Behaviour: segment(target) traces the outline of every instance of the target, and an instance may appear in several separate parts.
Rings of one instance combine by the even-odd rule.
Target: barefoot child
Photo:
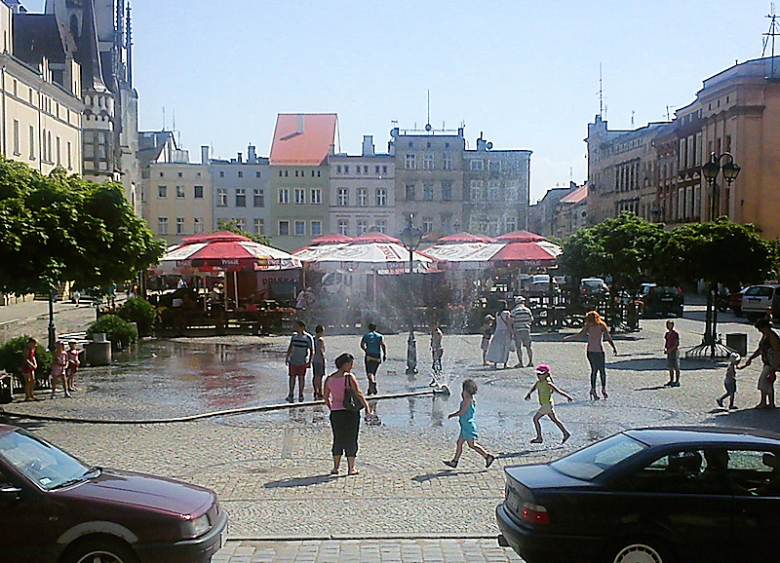
[[[724,407],[724,400],[729,397],[729,409],[736,409],[734,402],[735,394],[737,389],[736,374],[736,369],[741,358],[739,354],[733,352],[730,357],[730,362],[725,375],[724,382],[726,393],[717,399],[715,400],[720,407]]]
[[[438,324],[435,323],[431,325],[431,343],[432,365],[432,370],[433,374],[430,386],[434,386],[438,384],[439,377],[442,372],[442,362],[443,352],[444,352],[442,343],[443,339],[443,333]]]
[[[68,354],[65,348],[65,343],[62,341],[56,341],[55,350],[52,357],[51,380],[51,390],[52,388],[51,399],[55,398],[58,379],[61,382],[66,398],[71,396],[66,383],[65,371],[68,363]]]
[[[477,392],[477,385],[472,379],[468,379],[463,382],[462,399],[459,411],[449,414],[448,418],[459,417],[460,430],[460,434],[457,440],[455,454],[452,460],[442,462],[446,465],[452,468],[456,468],[463,450],[464,443],[481,455],[485,458],[486,468],[489,468],[495,460],[495,456],[488,453],[481,445],[476,442],[478,436],[476,424],[474,418],[476,407],[476,402],[473,397]]]
[[[66,377],[66,389],[71,392],[78,390],[76,389],[74,382],[75,376],[80,365],[80,361],[79,356],[80,352],[77,348],[77,342],[72,340],[69,344],[68,357],[68,362],[65,373]]]
[[[21,371],[24,381],[25,401],[38,401],[37,397],[34,395],[35,381],[35,371],[37,368],[36,349],[38,344],[36,338],[30,338],[25,344],[23,361]]]
[[[667,367],[669,370],[669,381],[664,385],[670,387],[680,387],[680,334],[674,329],[674,320],[667,320],[666,325],[667,331],[664,337],[665,347],[665,353],[667,356]]]
[[[325,372],[326,359],[325,358],[325,344],[323,338],[325,328],[321,325],[317,325],[315,329],[314,350],[314,354],[312,362],[313,376],[314,400],[323,399],[322,383]]]
[[[556,424],[561,431],[563,435],[561,443],[565,443],[571,435],[557,417],[554,410],[553,392],[557,392],[567,398],[570,403],[573,399],[571,396],[555,386],[552,380],[550,367],[546,364],[541,364],[535,370],[538,380],[529,391],[525,397],[525,400],[529,400],[534,390],[538,391],[538,396],[540,407],[533,419],[536,432],[536,436],[530,443],[543,443],[540,419],[547,416]]]

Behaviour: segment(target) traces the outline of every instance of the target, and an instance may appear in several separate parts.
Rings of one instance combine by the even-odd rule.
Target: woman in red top
[[[25,343],[23,364],[21,370],[24,381],[25,401],[34,401],[39,400],[34,396],[35,380],[35,371],[37,368],[37,361],[35,356],[37,344],[37,339],[31,338]]]

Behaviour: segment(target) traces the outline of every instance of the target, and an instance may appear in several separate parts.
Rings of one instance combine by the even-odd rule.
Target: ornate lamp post
[[[714,222],[719,212],[720,188],[717,183],[717,177],[722,172],[727,185],[731,185],[740,173],[741,167],[736,163],[732,154],[728,152],[717,155],[713,151],[709,161],[702,166],[701,171],[710,188],[710,207],[709,220]],[[718,357],[726,357],[733,351],[717,342],[717,309],[715,305],[715,299],[717,295],[717,284],[712,283],[708,289],[707,306],[705,320],[705,332],[702,344],[688,351],[686,356],[702,358],[709,356],[712,360]],[[726,163],[721,164],[724,159]]]
[[[422,231],[412,225],[412,216],[410,213],[406,227],[401,233],[399,238],[404,246],[409,252],[409,282],[408,287],[411,294],[413,267],[413,253],[420,244],[423,235]],[[414,316],[413,299],[410,302],[410,327],[407,350],[407,367],[406,374],[411,375],[417,373],[417,367],[416,342],[414,334]]]

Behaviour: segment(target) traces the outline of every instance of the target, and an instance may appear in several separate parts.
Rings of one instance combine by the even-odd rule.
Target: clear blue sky
[[[664,119],[667,111],[690,104],[704,79],[740,61],[760,57],[770,6],[765,0],[593,0],[413,1],[330,0],[132,0],[135,43],[135,85],[140,94],[141,129],[161,129],[166,108],[166,127],[171,129],[174,110],[182,144],[198,161],[200,144],[212,145],[215,156],[230,157],[253,142],[261,155],[268,155],[277,112],[338,112],[342,151],[358,153],[363,134],[373,135],[378,149],[385,149],[393,119],[403,128],[426,123],[426,90],[431,90],[431,122],[436,127],[456,128],[463,120],[470,148],[481,131],[499,149],[533,149],[531,164],[532,203],[553,185],[586,179],[585,144],[587,125],[598,111],[599,63],[603,64],[605,114],[611,128],[630,128],[633,110],[635,126]],[[41,6],[42,0],[25,1],[32,11]]]

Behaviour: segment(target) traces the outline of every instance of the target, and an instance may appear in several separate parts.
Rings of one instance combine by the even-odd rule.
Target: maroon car
[[[207,563],[222,545],[228,517],[221,509],[214,492],[204,488],[154,476],[87,466],[77,459],[34,435],[16,427],[0,424],[0,563]]]

